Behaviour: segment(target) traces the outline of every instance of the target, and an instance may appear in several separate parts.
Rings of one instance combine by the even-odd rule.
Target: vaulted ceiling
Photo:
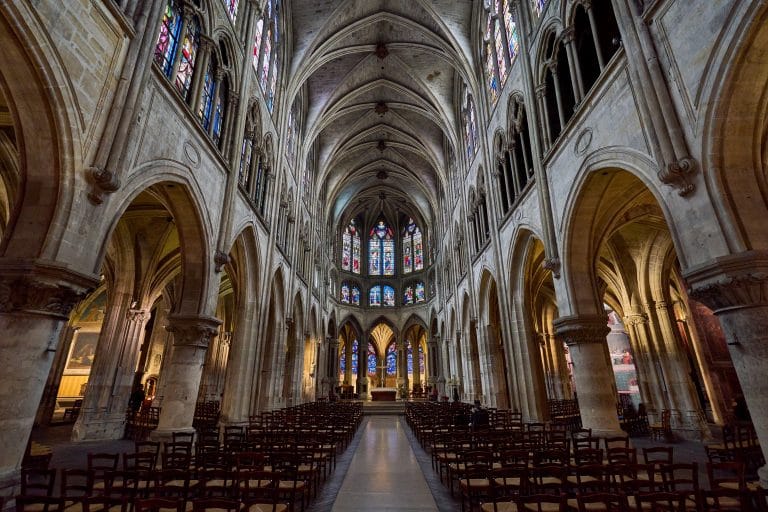
[[[292,37],[292,57],[287,90],[289,100],[303,96],[307,113],[304,129],[305,151],[314,146],[318,159],[316,191],[326,187],[325,219],[334,225],[365,209],[379,208],[381,204],[432,223],[447,183],[447,154],[458,154],[459,126],[456,107],[463,83],[472,84],[471,32],[473,12],[479,5],[471,0],[292,0],[287,15]]]

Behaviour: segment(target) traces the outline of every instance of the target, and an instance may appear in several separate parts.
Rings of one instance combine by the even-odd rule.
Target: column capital
[[[203,348],[207,348],[211,338],[217,334],[219,325],[223,322],[215,317],[184,315],[173,315],[168,318],[169,324],[165,329],[174,334],[174,346],[186,346]]]
[[[29,313],[66,319],[74,306],[99,284],[99,276],[82,274],[62,266],[58,263],[40,260],[0,261],[0,313]]]
[[[535,88],[535,92],[536,96],[540,99],[545,97],[547,91],[547,87],[546,83],[538,84]]]
[[[564,42],[568,44],[572,43],[575,39],[575,28],[571,26],[563,30],[561,34],[562,37]]]
[[[720,257],[708,263],[686,270],[683,275],[689,287],[688,293],[692,297],[712,309],[715,313],[727,310],[758,305],[768,305],[768,252],[762,251],[749,251],[739,254]]]
[[[606,343],[606,335],[610,332],[606,317],[599,315],[572,316],[561,317],[553,321],[556,335],[560,338],[569,346],[596,343]]]
[[[127,316],[130,321],[137,322],[142,322],[149,317],[149,311],[142,309],[128,309]]]

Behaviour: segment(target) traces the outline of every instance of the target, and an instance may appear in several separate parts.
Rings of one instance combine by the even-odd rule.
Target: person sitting
[[[490,418],[489,414],[487,410],[483,408],[479,400],[475,400],[472,410],[470,420],[470,426],[474,429],[487,428],[490,422]]]

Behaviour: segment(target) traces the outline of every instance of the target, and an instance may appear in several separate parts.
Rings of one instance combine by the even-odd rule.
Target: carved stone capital
[[[94,166],[86,170],[87,177],[92,185],[92,189],[88,194],[88,198],[93,204],[98,205],[103,203],[104,195],[113,193],[119,189],[121,184],[119,179],[116,174],[111,171]]]
[[[220,273],[223,267],[230,262],[230,258],[229,254],[219,250],[217,250],[214,255],[215,271],[216,273]]]
[[[633,313],[623,317],[623,322],[625,326],[634,326],[641,325],[647,323],[647,316],[643,313]]]
[[[717,258],[712,262],[685,271],[684,276],[689,286],[689,295],[707,306],[716,313],[727,310],[760,305],[768,305],[768,253],[761,251],[748,251],[744,253]]]
[[[680,196],[685,196],[693,192],[695,188],[694,184],[691,180],[692,176],[697,172],[698,165],[695,159],[685,156],[667,165],[660,170],[657,175],[662,182],[677,189]]]
[[[563,41],[567,44],[568,44],[572,43],[575,39],[575,28],[571,26],[563,30],[562,34],[561,34]]]
[[[29,313],[66,319],[74,306],[99,284],[97,276],[89,276],[72,271],[52,262],[38,261],[17,262],[11,261],[0,262],[0,313]]]
[[[603,316],[569,316],[556,319],[553,323],[555,330],[556,336],[570,346],[595,343],[606,343],[606,336],[610,331],[607,325],[607,319]]]
[[[561,261],[556,256],[552,258],[548,258],[543,261],[542,266],[545,270],[550,270],[555,278],[560,278]]]
[[[149,311],[141,309],[129,309],[127,313],[127,318],[128,316],[129,321],[134,322],[141,323],[145,321],[149,316]]]
[[[174,334],[174,346],[183,346],[203,348],[207,348],[212,337],[218,333],[218,328],[222,321],[214,317],[201,316],[173,315],[168,318],[169,324],[165,329]]]
[[[536,85],[535,91],[536,97],[540,99],[545,97],[547,90],[546,82],[541,84],[537,86]]]

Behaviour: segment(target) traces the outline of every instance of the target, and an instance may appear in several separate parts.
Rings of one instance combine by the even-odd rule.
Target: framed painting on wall
[[[85,332],[77,331],[74,336],[72,341],[65,368],[65,374],[76,375],[82,375],[89,374],[92,365],[99,336],[99,332]]]

